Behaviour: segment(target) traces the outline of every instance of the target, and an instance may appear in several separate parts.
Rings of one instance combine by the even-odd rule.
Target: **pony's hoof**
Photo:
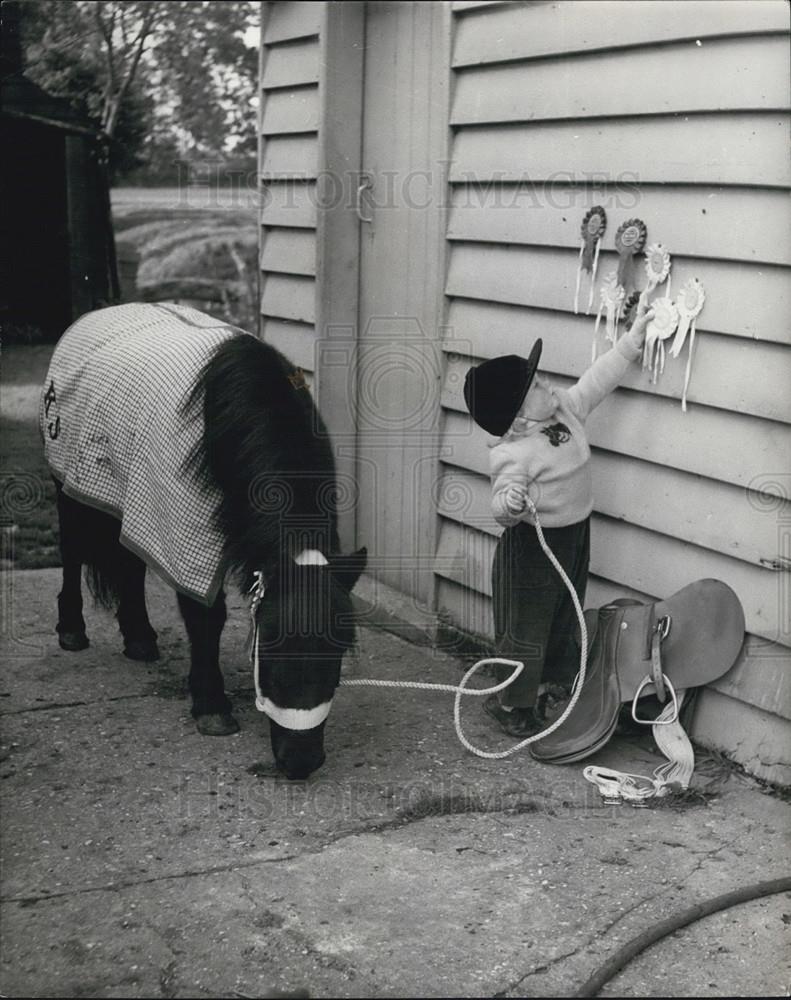
[[[147,662],[157,661],[160,657],[159,649],[156,642],[152,640],[134,640],[125,644],[123,652],[125,656],[133,660]]]
[[[198,730],[202,735],[213,736],[225,736],[232,735],[239,732],[240,726],[232,714],[229,713],[225,714],[210,714],[197,716],[195,721]]]
[[[63,632],[59,633],[59,644],[62,649],[69,651],[79,651],[89,647],[89,639],[84,631],[82,632]]]

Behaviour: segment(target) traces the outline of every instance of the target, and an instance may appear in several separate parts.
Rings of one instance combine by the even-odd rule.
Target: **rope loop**
[[[570,579],[545,540],[534,503],[530,497],[525,496],[526,504],[532,514],[540,545],[568,589],[579,621],[581,633],[580,666],[568,704],[562,714],[548,727],[505,750],[497,752],[484,751],[474,746],[463,733],[460,716],[461,699],[465,695],[480,697],[500,692],[514,682],[524,669],[524,662],[498,657],[489,657],[479,660],[466,672],[458,685],[423,682],[395,681],[374,679],[340,679],[341,686],[364,686],[442,691],[454,694],[454,724],[457,736],[464,747],[476,756],[487,759],[502,759],[549,735],[562,725],[578,701],[585,679],[588,649],[588,636],[581,603]],[[256,580],[249,591],[251,595],[252,641],[251,656],[256,694],[256,705],[264,704],[259,684],[259,658],[256,613],[266,589],[263,572],[259,571],[255,573]],[[466,684],[480,668],[492,662],[514,667],[513,673],[505,680],[485,689],[469,689]]]
[[[497,657],[490,657],[479,660],[466,672],[458,685],[367,679],[342,679],[340,683],[345,686],[368,686],[433,690],[454,693],[454,725],[458,739],[467,750],[479,757],[486,759],[503,759],[544,738],[559,728],[565,721],[578,701],[585,678],[588,653],[588,635],[582,607],[578,596],[570,579],[545,540],[534,503],[530,497],[526,496],[526,503],[534,519],[534,525],[542,548],[569,591],[579,621],[581,634],[580,667],[572,689],[570,700],[563,712],[553,723],[543,730],[502,751],[486,751],[476,747],[464,735],[461,724],[461,700],[464,695],[482,696],[492,694],[505,689],[517,678],[524,668],[523,662]],[[493,663],[507,664],[516,668],[509,678],[497,685],[483,689],[469,689],[466,684],[481,667]]]
[[[658,745],[668,759],[668,763],[656,769],[652,778],[595,766],[585,767],[584,778],[596,785],[606,802],[627,800],[634,805],[643,805],[644,801],[655,796],[661,797],[673,788],[687,788],[694,768],[694,755],[691,745],[678,720],[679,708],[685,692],[676,692],[666,675],[661,674],[655,679],[646,675],[633,699],[632,714],[635,721],[651,725]],[[503,691],[524,671],[524,662],[501,657],[489,657],[479,660],[468,669],[458,685],[424,682],[371,679],[341,679],[340,685],[348,687],[361,686],[442,691],[454,694],[454,725],[458,739],[469,752],[484,759],[504,759],[555,732],[566,720],[578,701],[585,681],[588,652],[588,633],[580,600],[571,581],[546,541],[534,503],[528,495],[525,503],[532,515],[540,545],[561,578],[571,597],[579,623],[581,636],[580,664],[568,704],[558,718],[546,728],[501,751],[486,751],[474,746],[466,737],[461,727],[461,700],[464,695],[481,697]],[[264,710],[265,701],[260,690],[257,611],[266,590],[264,575],[260,570],[251,589],[252,644],[251,648],[257,708]],[[652,681],[656,686],[664,682],[670,690],[672,698],[655,720],[641,720],[636,713],[638,697]],[[515,668],[507,679],[487,688],[467,688],[468,683],[479,669],[490,664],[500,664]],[[663,621],[658,624],[664,631],[661,639],[668,633],[669,621]]]

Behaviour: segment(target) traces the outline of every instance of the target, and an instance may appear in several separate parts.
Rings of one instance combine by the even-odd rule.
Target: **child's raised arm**
[[[616,344],[611,350],[597,359],[568,392],[568,402],[580,420],[584,420],[595,407],[618,385],[630,364],[641,356],[646,333],[646,327],[654,315],[654,310],[643,306],[631,328]]]

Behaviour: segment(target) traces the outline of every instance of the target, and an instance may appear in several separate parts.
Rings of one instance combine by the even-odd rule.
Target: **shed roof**
[[[100,128],[91,119],[76,112],[66,98],[56,97],[48,93],[29,79],[20,71],[4,74],[0,86],[0,113],[5,117],[27,120],[73,133],[86,134],[98,138],[101,134]]]

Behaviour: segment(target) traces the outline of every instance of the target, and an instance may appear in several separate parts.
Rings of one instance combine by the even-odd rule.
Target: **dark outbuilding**
[[[0,160],[0,200],[2,204],[3,245],[0,314],[4,329],[36,327],[48,339],[56,339],[75,317],[118,299],[119,288],[110,208],[109,185],[102,132],[94,122],[75,113],[67,100],[52,96],[24,76],[14,3],[3,3],[2,57],[0,103],[3,156]]]

